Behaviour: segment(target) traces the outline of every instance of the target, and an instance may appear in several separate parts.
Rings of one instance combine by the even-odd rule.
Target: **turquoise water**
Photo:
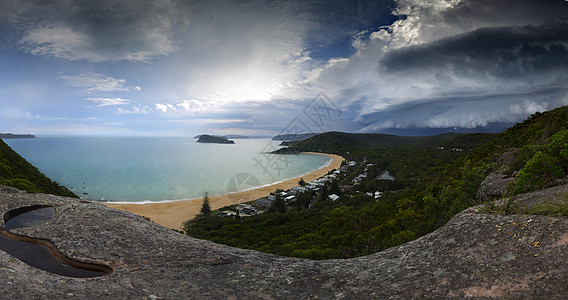
[[[212,195],[249,189],[256,186],[265,185],[302,175],[328,164],[331,159],[322,155],[306,154],[281,156],[261,153],[274,148],[278,143],[267,139],[236,140],[234,145],[197,143],[195,138],[167,137],[41,137],[37,139],[6,139],[5,142],[47,176],[70,189],[83,199],[113,202],[136,202],[174,200],[200,198],[207,192]]]

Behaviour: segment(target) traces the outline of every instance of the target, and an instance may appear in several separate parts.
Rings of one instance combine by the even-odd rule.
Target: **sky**
[[[563,0],[392,0],[371,1],[284,0],[207,0],[199,1],[153,0],[99,0],[95,1],[51,0],[0,0],[0,132],[27,133],[47,135],[191,136],[202,133],[219,134],[274,135],[279,133],[337,131],[370,133],[381,132],[414,135],[452,131],[469,132],[497,132],[533,114],[568,104],[568,2]]]

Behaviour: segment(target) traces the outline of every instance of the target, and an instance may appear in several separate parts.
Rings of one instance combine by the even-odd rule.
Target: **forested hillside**
[[[229,245],[283,255],[316,259],[343,258],[365,255],[401,244],[433,231],[443,225],[453,216],[468,207],[491,200],[478,195],[479,187],[488,174],[497,173],[514,179],[505,192],[509,196],[564,183],[568,172],[568,107],[562,107],[552,111],[535,114],[501,134],[451,134],[418,138],[387,135],[369,135],[332,132],[321,134],[295,144],[295,148],[304,151],[320,151],[339,154],[347,159],[357,162],[320,191],[298,196],[298,201],[306,196],[312,205],[305,205],[306,200],[290,203],[286,210],[270,210],[259,215],[245,218],[223,218],[212,215],[198,217],[186,224],[187,234]],[[381,180],[381,174],[387,169],[395,180]],[[328,200],[331,189],[341,196],[335,201]],[[382,198],[374,197],[376,191],[382,192]],[[508,160],[501,159],[506,154]]]
[[[77,197],[76,195],[66,188],[49,179],[36,168],[19,155],[0,139],[0,185],[11,186],[32,193],[38,192],[64,196],[73,197]]]

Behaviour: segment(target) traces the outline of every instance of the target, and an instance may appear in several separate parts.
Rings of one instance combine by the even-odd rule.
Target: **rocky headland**
[[[0,133],[0,139],[17,139],[32,138],[36,138],[36,136],[31,134],[20,134],[4,133]]]
[[[41,225],[12,230],[17,234],[49,241],[66,256],[82,261],[108,265],[113,271],[110,275],[88,279],[69,278],[34,268],[0,251],[0,274],[4,279],[0,292],[4,299],[34,299],[96,298],[103,299],[295,299],[335,298],[356,299],[420,299],[468,297],[483,298],[495,297],[512,299],[543,298],[563,299],[568,292],[568,259],[568,218],[527,215],[509,215],[481,214],[478,208],[471,208],[457,215],[441,228],[412,242],[371,255],[352,259],[319,261],[281,257],[249,250],[238,249],[192,238],[161,226],[136,215],[79,199],[41,194],[28,194],[12,188],[0,188],[0,211],[1,215],[18,208],[39,205],[56,206],[55,219]],[[518,196],[519,202],[565,201],[568,193],[568,184]]]

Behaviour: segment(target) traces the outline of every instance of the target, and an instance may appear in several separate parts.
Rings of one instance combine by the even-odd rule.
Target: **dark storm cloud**
[[[565,0],[518,0],[514,1],[508,0],[467,0],[462,2],[453,9],[443,13],[442,18],[449,24],[460,27],[475,24],[483,24],[487,26],[519,25],[536,24],[546,23],[546,21],[562,19],[568,17],[568,6]]]
[[[18,29],[22,36],[20,43],[23,49],[33,54],[51,56],[73,60],[82,59],[92,61],[114,61],[119,60],[146,61],[155,56],[166,55],[176,50],[176,34],[189,26],[189,11],[186,1],[114,0],[86,1],[9,1],[0,2],[1,19]]]
[[[382,74],[413,71],[428,72],[433,70],[437,72],[448,71],[454,76],[467,77],[492,77],[510,79],[529,79],[533,76],[544,76],[548,77],[553,74],[561,76],[560,80],[566,80],[565,74],[568,69],[568,21],[557,21],[538,26],[527,25],[523,26],[488,28],[482,28],[463,34],[442,39],[431,43],[404,48],[385,54],[380,60]]]
[[[363,53],[370,57],[375,54],[376,94],[364,94],[363,107],[355,121],[362,126],[361,131],[370,132],[383,131],[389,129],[452,128],[481,129],[492,128],[492,124],[509,124],[521,121],[532,113],[551,109],[568,104],[568,90],[565,86],[568,78],[568,5],[565,1],[503,1],[499,0],[459,1],[452,2],[436,1],[426,3],[416,0],[400,0],[396,14],[402,17],[400,21],[373,36],[377,38],[368,42],[363,49],[373,49],[368,45],[378,40],[381,51]]]
[[[0,21],[5,21],[21,31],[21,44],[24,49],[33,54],[76,60],[82,59],[96,62],[124,60],[139,61],[147,61],[156,56],[169,54],[179,49],[180,34],[189,28],[190,19],[198,14],[202,18],[210,18],[210,22],[223,22],[222,19],[234,17],[234,9],[249,11],[253,20],[260,15],[273,16],[276,22],[282,19],[281,30],[284,31],[295,26],[294,22],[301,22],[305,28],[306,45],[315,53],[320,53],[325,59],[338,53],[350,53],[350,38],[360,30],[378,24],[383,25],[385,21],[378,17],[386,14],[394,6],[392,1],[240,1],[131,0],[64,1],[20,0],[2,0],[0,4]],[[212,39],[222,38],[223,32],[216,32]],[[249,19],[242,19],[241,23],[246,24]],[[209,41],[191,41],[196,44]]]

